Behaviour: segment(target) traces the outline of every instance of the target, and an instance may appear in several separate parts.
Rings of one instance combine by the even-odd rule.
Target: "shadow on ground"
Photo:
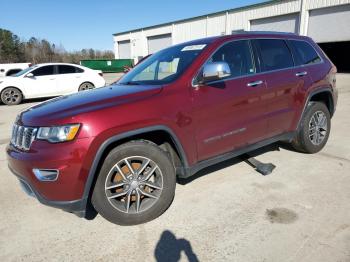
[[[157,262],[175,262],[179,261],[181,257],[181,253],[183,252],[189,262],[195,262],[199,261],[195,253],[193,252],[191,244],[188,240],[182,238],[178,239],[176,237],[171,231],[165,230],[162,234],[156,246],[154,254]]]
[[[275,143],[258,149],[242,155],[219,163],[208,167],[201,170],[195,174],[188,178],[180,178],[176,181],[181,185],[185,185],[188,183],[192,182],[194,180],[211,173],[215,172],[233,165],[238,164],[252,157],[258,157],[258,156],[268,152],[275,151],[279,151],[281,147],[282,148],[286,150],[293,151],[295,151],[289,144],[280,142],[279,143]]]

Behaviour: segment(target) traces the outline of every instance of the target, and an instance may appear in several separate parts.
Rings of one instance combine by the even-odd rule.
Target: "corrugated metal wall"
[[[222,15],[210,16],[208,17],[207,24],[207,36],[213,36],[222,35],[226,33],[226,14],[220,14]]]
[[[196,39],[205,37],[206,35],[206,19],[197,19],[199,20],[187,21],[182,23],[178,23],[174,25],[173,42],[174,44],[183,42]]]
[[[251,20],[284,15],[299,12],[301,11],[300,29],[302,34],[306,34],[308,30],[309,10],[344,4],[350,4],[350,0],[303,0],[303,6],[301,9],[301,0],[282,0],[270,3],[249,7],[243,9],[231,10],[224,12],[201,17],[190,20],[173,22],[173,24],[161,25],[157,27],[142,29],[140,31],[122,34],[114,36],[115,50],[116,58],[119,58],[118,49],[118,41],[127,40],[131,40],[131,58],[137,60],[137,57],[148,55],[147,37],[152,36],[166,34],[172,34],[172,44],[175,44],[208,36],[212,36],[226,34],[231,34],[232,31],[241,30],[250,31]]]
[[[340,5],[346,4],[350,4],[350,0],[304,0],[306,5],[306,7],[308,10],[312,9],[316,9],[326,7]]]

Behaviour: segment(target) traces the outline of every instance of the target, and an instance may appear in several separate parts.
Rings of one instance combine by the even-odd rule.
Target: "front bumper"
[[[65,143],[51,144],[45,141],[34,141],[30,150],[25,152],[18,149],[9,144],[6,149],[9,169],[17,176],[26,192],[36,198],[43,204],[70,212],[74,213],[80,216],[84,216],[87,204],[87,200],[84,194],[84,190],[89,168],[84,162],[91,141],[90,137]],[[33,172],[34,168],[45,169],[52,169],[59,170],[59,175],[56,181],[40,181]]]
[[[77,216],[81,217],[85,217],[86,211],[86,206],[87,202],[86,199],[82,199],[69,201],[58,201],[48,200],[44,198],[41,194],[36,191],[32,185],[21,176],[13,171],[9,165],[9,167],[10,171],[15,175],[16,175],[23,190],[26,193],[30,196],[34,197],[41,203],[48,206],[61,209],[67,212],[76,214]]]

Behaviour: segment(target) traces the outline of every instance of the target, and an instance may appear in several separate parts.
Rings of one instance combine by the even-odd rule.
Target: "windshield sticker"
[[[204,44],[200,45],[196,45],[186,46],[180,51],[187,51],[202,50],[206,45],[207,44]]]

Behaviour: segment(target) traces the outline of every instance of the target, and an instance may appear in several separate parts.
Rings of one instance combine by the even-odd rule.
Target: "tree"
[[[78,63],[84,59],[114,59],[114,53],[109,50],[105,51],[90,49],[82,49],[81,51],[67,52],[61,43],[57,48],[57,45],[52,43],[45,39],[39,39],[32,37],[27,41],[22,41],[19,37],[8,30],[2,29],[0,27],[0,63],[30,62],[34,64],[49,62],[57,62]]]

